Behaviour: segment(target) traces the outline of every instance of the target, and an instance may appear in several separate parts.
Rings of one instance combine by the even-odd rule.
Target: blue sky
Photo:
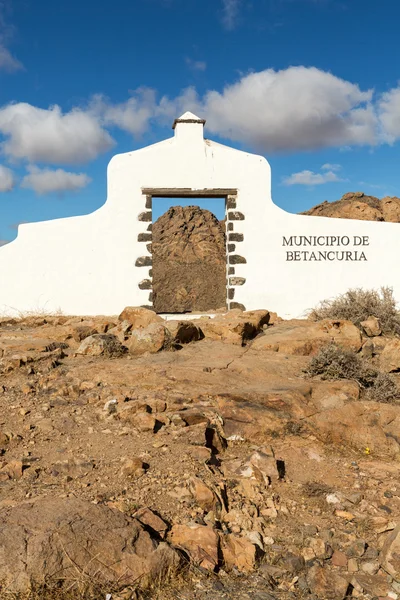
[[[272,197],[277,204],[290,212],[298,212],[324,200],[335,200],[348,191],[362,191],[375,196],[400,195],[399,169],[400,107],[400,78],[398,29],[400,6],[395,0],[159,0],[99,0],[95,3],[75,0],[0,0],[0,242],[14,239],[18,223],[89,213],[103,204],[106,197],[106,166],[113,154],[131,150],[171,136],[172,119],[189,109],[207,119],[206,134],[211,139],[266,156],[272,167]]]

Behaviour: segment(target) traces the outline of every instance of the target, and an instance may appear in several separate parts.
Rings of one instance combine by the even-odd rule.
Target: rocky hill
[[[209,211],[196,206],[173,206],[153,224],[153,240],[152,244],[153,262],[153,304],[156,312],[165,313],[213,310],[226,307],[226,254],[224,225]]]
[[[366,195],[362,192],[348,192],[340,200],[333,202],[325,201],[300,214],[308,215],[374,221],[400,222],[400,198],[387,196],[381,199],[373,196]]]

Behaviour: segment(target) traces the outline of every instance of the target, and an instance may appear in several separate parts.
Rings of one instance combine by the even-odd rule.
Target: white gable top
[[[275,311],[284,318],[299,317],[323,299],[335,296],[353,287],[367,288],[392,287],[396,298],[400,301],[400,271],[398,267],[400,252],[400,223],[361,221],[290,214],[275,205],[271,197],[271,170],[266,158],[203,139],[204,120],[189,112],[175,120],[176,129],[173,137],[147,147],[114,156],[109,163],[107,173],[107,200],[99,209],[87,215],[19,225],[17,240],[0,247],[0,314],[9,315],[31,311],[62,312],[68,315],[117,315],[127,306],[152,306],[152,197],[168,196],[193,198],[204,196],[226,198],[227,260],[227,307],[251,310],[264,308]]]

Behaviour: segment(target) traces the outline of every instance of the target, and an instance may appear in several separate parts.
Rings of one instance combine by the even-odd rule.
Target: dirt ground
[[[392,411],[384,423],[394,422],[400,409],[363,401],[348,381],[334,391],[330,382],[310,381],[303,372],[311,356],[261,349],[258,341],[265,332],[243,346],[206,338],[174,350],[134,357],[83,356],[76,353],[80,343],[72,337],[71,328],[79,319],[55,318],[2,321],[0,328],[1,363],[0,394],[0,511],[34,499],[76,497],[132,515],[147,507],[165,521],[167,529],[190,522],[213,527],[221,534],[253,539],[258,549],[251,569],[220,564],[210,571],[190,560],[175,583],[152,592],[143,592],[143,597],[183,600],[305,598],[344,598],[335,578],[326,586],[334,591],[324,597],[316,568],[349,582],[345,593],[358,598],[396,598],[400,585],[383,567],[379,557],[389,532],[400,522],[399,452],[395,441],[387,447],[374,447],[374,430],[379,439],[383,425],[377,420],[384,410]],[[281,472],[248,478],[238,474],[238,465],[247,465],[255,452],[277,460]],[[193,492],[193,477],[202,482],[224,506],[205,508]],[[324,415],[335,411],[348,436],[335,436],[335,427]],[[359,413],[352,429],[344,416],[356,407]],[[133,458],[142,462],[142,468],[133,473],[128,464]],[[331,398],[329,408],[321,406],[321,386],[326,386],[322,398]],[[113,594],[112,599],[134,597],[133,587],[123,596]],[[154,418],[154,423],[138,419],[138,414]]]

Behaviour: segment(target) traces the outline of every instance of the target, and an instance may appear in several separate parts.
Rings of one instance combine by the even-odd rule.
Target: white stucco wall
[[[178,122],[173,137],[162,142],[136,151],[114,156],[108,166],[107,200],[102,207],[90,215],[30,224],[20,225],[17,240],[0,248],[0,314],[12,314],[17,311],[62,311],[66,314],[117,314],[127,305],[148,305],[149,290],[138,289],[139,281],[148,278],[149,268],[135,266],[136,259],[147,254],[146,244],[137,241],[139,233],[145,232],[148,224],[138,220],[138,215],[144,211],[144,197],[141,188],[237,189],[237,210],[245,214],[245,220],[235,222],[233,231],[244,234],[244,241],[238,244],[235,252],[246,258],[247,263],[235,265],[235,276],[246,278],[246,284],[236,287],[234,300],[249,309],[266,308],[276,311],[285,318],[299,316],[322,299],[344,292],[350,287],[376,288],[385,285],[393,287],[396,297],[400,299],[400,276],[395,264],[400,251],[400,224],[369,222],[294,215],[285,212],[273,204],[271,197],[271,174],[269,165],[263,157],[243,152],[203,139],[203,124],[189,121]],[[283,247],[283,237],[314,236],[348,236],[351,243],[355,235],[368,237],[368,246],[354,248],[353,242],[346,247]],[[296,251],[364,251],[367,261],[288,261],[286,252]]]

